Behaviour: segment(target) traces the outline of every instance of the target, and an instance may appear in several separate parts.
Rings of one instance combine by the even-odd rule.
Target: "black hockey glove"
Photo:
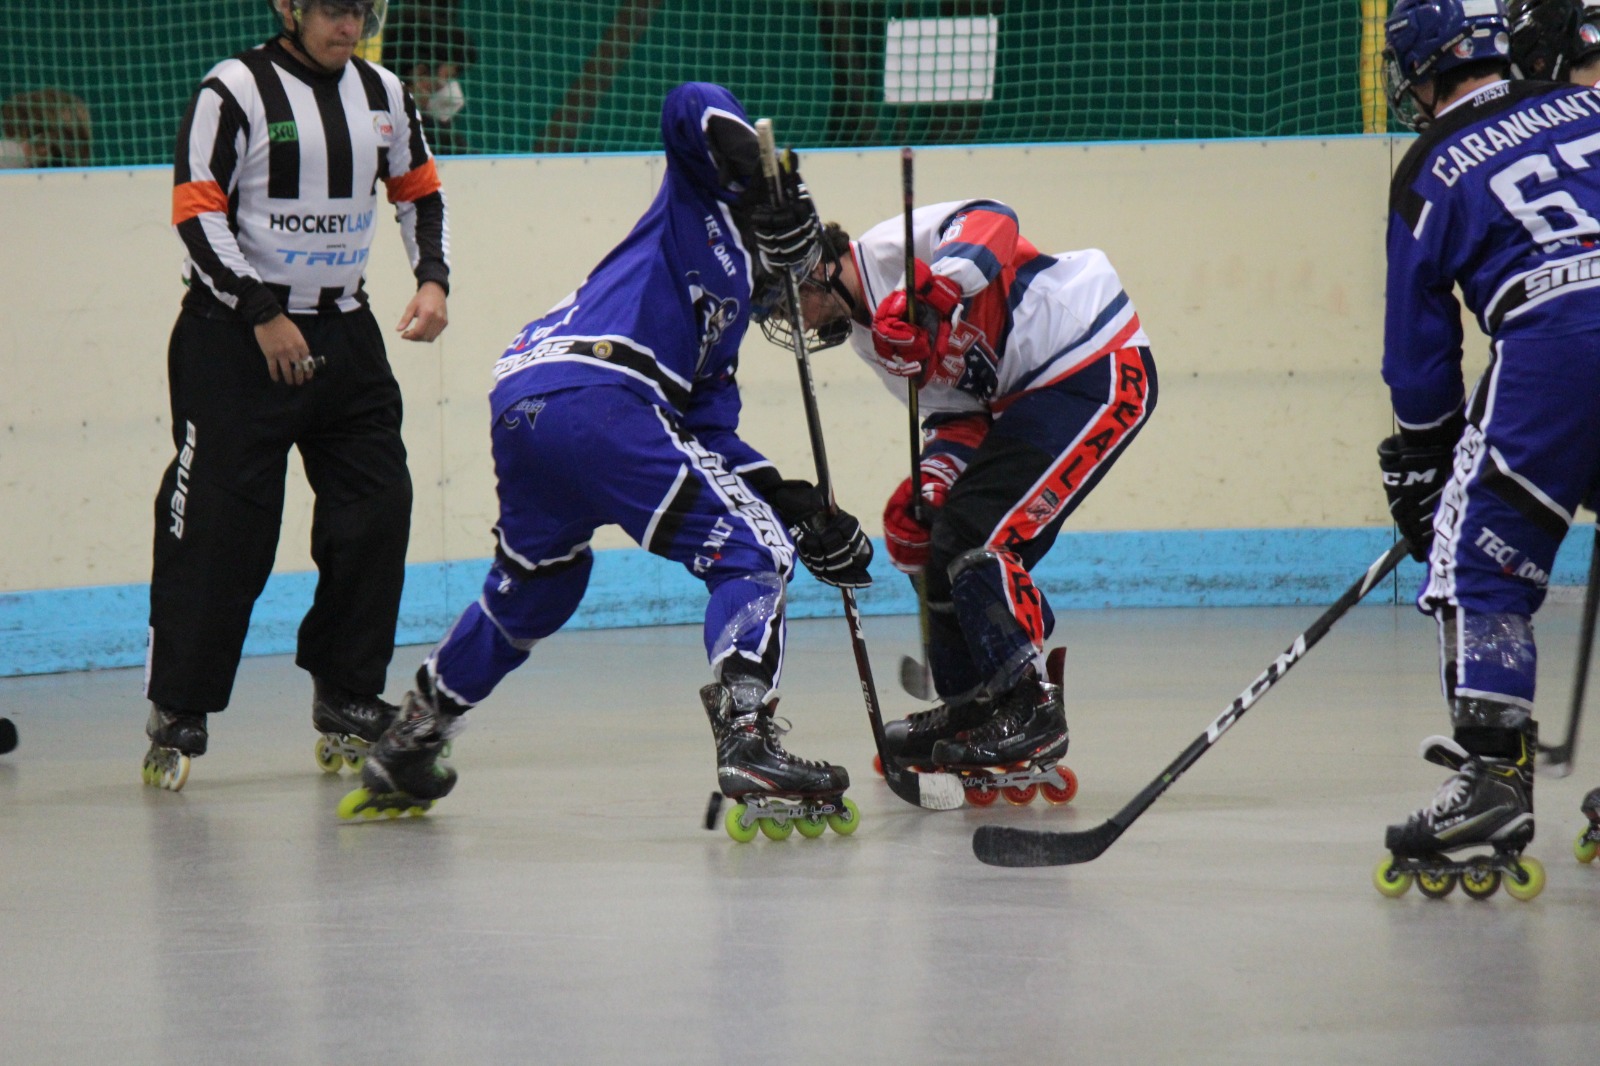
[[[871,579],[868,568],[873,554],[872,546],[855,517],[842,510],[828,514],[822,494],[809,481],[785,480],[762,493],[790,531],[800,560],[817,579],[835,587],[856,589],[870,586]]]
[[[760,262],[767,272],[776,273],[786,270],[802,275],[808,274],[820,258],[822,229],[818,213],[795,164],[795,156],[789,155],[789,169],[780,170],[780,182],[783,188],[783,203],[773,203],[770,192],[751,208],[749,219]]]
[[[1433,536],[1433,518],[1445,484],[1451,475],[1454,444],[1407,444],[1402,435],[1396,434],[1383,440],[1378,447],[1379,465],[1392,519],[1408,543],[1412,558],[1420,562],[1427,559]]]

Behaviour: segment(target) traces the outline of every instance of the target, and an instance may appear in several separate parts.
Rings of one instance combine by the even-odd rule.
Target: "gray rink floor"
[[[697,627],[558,634],[476,711],[456,747],[459,788],[426,819],[343,825],[333,815],[349,776],[325,777],[313,763],[307,679],[284,656],[245,661],[231,710],[212,722],[212,747],[179,795],[140,785],[143,709],[138,670],[0,680],[0,712],[18,721],[22,746],[0,763],[0,1061],[7,1063],[285,1062],[504,1063],[1372,1063],[1377,1061],[1588,1064],[1600,1054],[1595,945],[1600,928],[1600,866],[1580,867],[1571,854],[1582,793],[1600,783],[1599,724],[1573,778],[1540,780],[1538,856],[1549,885],[1534,902],[1380,898],[1369,881],[1386,825],[1431,798],[1445,772],[1415,757],[1419,740],[1448,726],[1436,691],[1432,625],[1408,608],[1358,608],[1101,858],[1084,866],[1037,870],[989,869],[971,857],[970,833],[983,823],[1084,830],[1109,817],[1161,770],[1320,610],[1316,608],[1097,611],[1064,613],[1073,765],[1083,789],[1071,806],[925,812],[901,804],[871,772],[872,745],[841,620],[795,623],[781,713],[793,719],[792,751],[847,763],[864,820],[856,836],[740,844],[699,824],[715,775],[710,735],[694,694],[705,673]],[[1564,730],[1578,609],[1557,602],[1539,616],[1546,740]],[[885,705],[896,716],[914,707],[895,687],[897,657],[915,646],[915,619],[866,622]],[[389,696],[396,699],[425,649],[397,653]]]

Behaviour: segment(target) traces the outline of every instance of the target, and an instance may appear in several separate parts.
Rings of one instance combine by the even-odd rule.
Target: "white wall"
[[[994,196],[1017,208],[1026,235],[1045,252],[1099,246],[1111,255],[1151,337],[1161,379],[1160,406],[1144,434],[1072,521],[1077,530],[1375,526],[1387,521],[1372,451],[1391,423],[1379,374],[1385,199],[1396,142],[1386,137],[1326,140],[923,150],[917,157],[918,201]],[[171,453],[165,383],[165,347],[180,295],[181,246],[168,226],[170,171],[158,169],[0,174],[0,288],[6,303],[0,338],[0,592],[148,580],[154,488]],[[444,161],[441,166],[451,213],[454,284],[450,329],[432,346],[392,340],[389,351],[407,398],[406,436],[417,492],[410,557],[413,562],[486,557],[495,506],[485,427],[490,364],[518,329],[570,290],[645,209],[661,177],[653,156]],[[877,533],[882,500],[904,474],[908,451],[905,410],[844,350],[813,359],[840,500]],[[746,436],[791,472],[809,476],[811,466],[792,357],[752,332],[742,357]],[[823,215],[856,233],[899,210],[899,156],[895,151],[807,153],[803,168]],[[394,226],[380,225],[369,283],[379,323],[391,329],[412,287]],[[310,501],[294,463],[277,569],[307,570]],[[628,544],[614,529],[597,546]]]

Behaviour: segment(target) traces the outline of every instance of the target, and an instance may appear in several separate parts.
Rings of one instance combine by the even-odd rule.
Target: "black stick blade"
[[[1080,832],[1048,832],[989,825],[978,827],[973,838],[973,852],[980,861],[988,865],[1013,868],[1070,865],[1091,861],[1104,852],[1121,834],[1122,828],[1110,820],[1093,829]]]

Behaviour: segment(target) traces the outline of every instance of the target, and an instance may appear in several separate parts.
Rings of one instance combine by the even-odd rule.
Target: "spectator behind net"
[[[475,52],[465,32],[451,23],[446,12],[424,8],[418,11],[397,12],[384,36],[384,63],[402,79],[418,105],[423,131],[434,154],[455,155],[470,153],[471,148],[460,127],[453,122],[466,105],[466,97],[459,79],[475,60]]]
[[[55,88],[42,88],[13,95],[0,106],[0,167],[52,167],[85,166],[90,164],[92,125],[89,109],[85,101],[73,93]]]

